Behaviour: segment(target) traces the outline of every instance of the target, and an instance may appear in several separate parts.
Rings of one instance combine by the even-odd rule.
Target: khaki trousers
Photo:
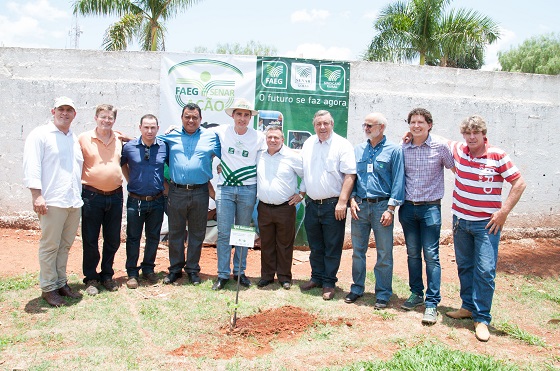
[[[80,220],[81,212],[81,208],[61,208],[48,206],[47,214],[43,215],[39,215],[39,219],[42,233],[40,241],[38,254],[40,266],[40,272],[39,279],[42,292],[48,292],[56,290],[64,286],[67,282],[66,270],[69,252],[71,246],[75,238]]]

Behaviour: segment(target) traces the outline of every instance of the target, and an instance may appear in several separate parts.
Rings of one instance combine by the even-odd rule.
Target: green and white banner
[[[346,137],[348,121],[348,110],[350,67],[349,62],[340,62],[304,59],[225,55],[181,54],[166,53],[162,58],[160,86],[160,102],[159,119],[163,127],[181,124],[180,116],[182,108],[189,102],[197,103],[201,107],[204,126],[209,126],[232,123],[232,119],[225,114],[224,110],[232,105],[236,98],[245,98],[253,102],[259,114],[254,121],[254,127],[262,130],[272,122],[282,125],[287,145],[293,148],[300,148],[303,141],[313,133],[312,118],[316,111],[324,109],[331,113],[335,122],[335,132]]]

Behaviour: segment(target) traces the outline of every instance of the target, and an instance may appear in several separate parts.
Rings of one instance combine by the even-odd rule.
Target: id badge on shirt
[[[374,169],[373,163],[368,163],[367,166],[367,172],[372,173],[373,173]]]

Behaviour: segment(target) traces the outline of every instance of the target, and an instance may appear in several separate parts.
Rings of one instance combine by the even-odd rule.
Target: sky
[[[196,47],[205,47],[213,51],[218,44],[237,43],[244,45],[252,41],[276,48],[279,56],[318,59],[329,59],[353,61],[360,59],[374,35],[373,22],[381,9],[392,1],[388,0],[287,0],[280,2],[256,0],[245,0],[234,2],[227,0],[197,0],[193,6],[167,23],[166,52],[193,52]],[[77,39],[79,49],[101,49],[104,32],[118,18],[94,16],[74,18],[72,12],[73,0],[0,0],[0,46],[65,49],[74,48],[76,37],[71,31],[77,23],[80,33]],[[560,0],[453,0],[449,7],[473,9],[490,17],[499,24],[502,35],[499,41],[487,48],[484,70],[492,70],[499,68],[497,51],[506,51],[533,36],[554,32],[560,34]],[[127,50],[139,50],[135,44]]]

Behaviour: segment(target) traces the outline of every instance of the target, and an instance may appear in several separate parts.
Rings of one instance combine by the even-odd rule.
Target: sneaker
[[[407,310],[408,311],[412,310],[416,307],[424,304],[424,300],[423,297],[418,295],[414,293],[412,293],[408,299],[402,304],[401,309]]]
[[[86,282],[86,286],[85,290],[88,295],[93,296],[97,295],[99,293],[98,289],[99,285],[99,282],[96,280],[90,280]]]
[[[137,289],[139,285],[137,277],[129,277],[126,283],[127,288],[132,289]]]
[[[103,280],[102,284],[107,291],[116,291],[118,290],[118,286],[116,282],[112,279],[109,279],[104,281]]]
[[[432,325],[436,323],[438,314],[437,309],[436,307],[429,307],[431,308],[426,308],[424,314],[422,321],[422,323],[428,325]]]
[[[374,309],[377,310],[383,309],[387,308],[388,302],[388,301],[377,299],[374,305]]]

